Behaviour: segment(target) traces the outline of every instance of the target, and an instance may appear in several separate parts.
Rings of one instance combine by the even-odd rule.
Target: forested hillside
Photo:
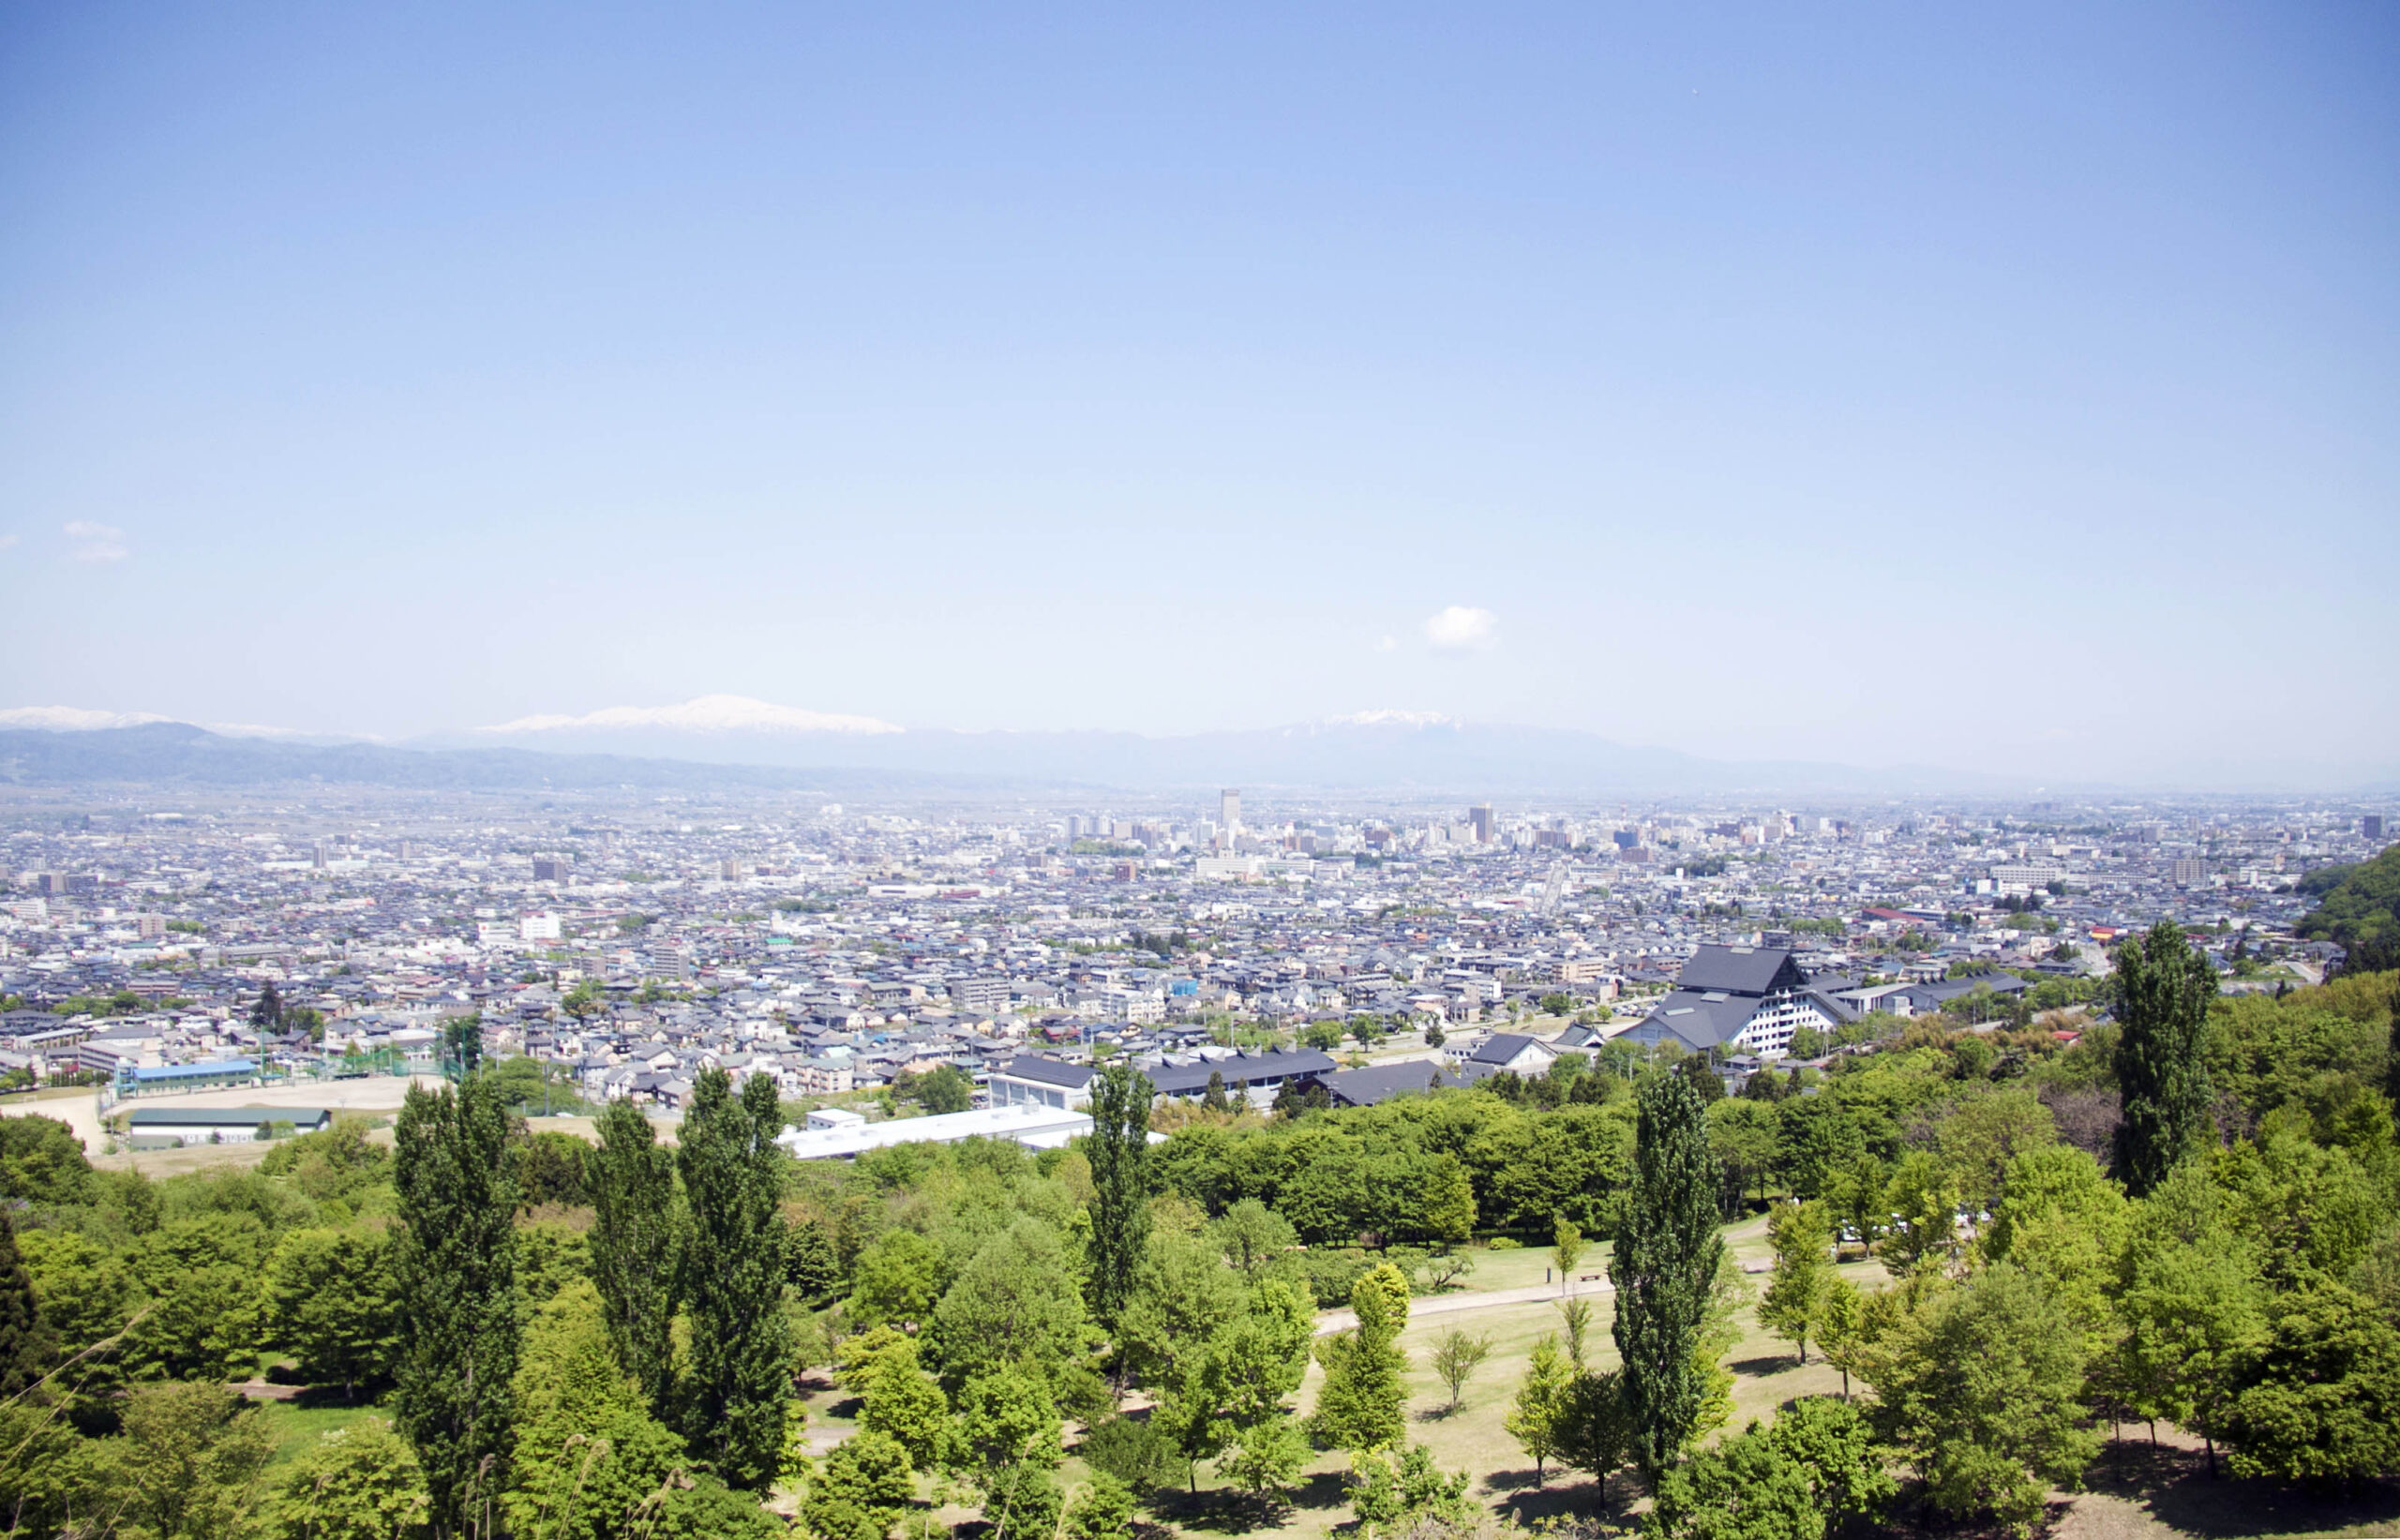
[[[22,1536],[922,1536],[938,1530],[1102,1540],[1153,1523],[1181,1530],[1488,1529],[1531,1490],[1578,1524],[1688,1537],[2037,1527],[2052,1488],[2074,1488],[2120,1424],[2188,1429],[2230,1483],[2358,1484],[2400,1473],[2400,1150],[2393,1125],[2395,974],[2353,974],[2284,997],[2219,998],[2199,957],[2166,929],[2122,952],[2111,1021],[2053,1016],[2018,1029],[1881,1021],[1829,1070],[1760,1076],[1731,1099],[1707,1069],[1622,1053],[1362,1109],[1188,1114],[1152,1146],[1145,1084],[1122,1068],[1102,1077],[1090,1140],[1038,1155],[1010,1144],[895,1146],[846,1164],[789,1160],[771,1084],[707,1076],[672,1146],[630,1107],[612,1107],[591,1143],[513,1120],[487,1076],[412,1099],[389,1136],[350,1125],[277,1145],[257,1166],[161,1179],[94,1167],[59,1123],[0,1118],[0,1521]],[[1467,1471],[1442,1460],[1504,1307],[1556,1315],[1478,1417],[1498,1455]],[[1847,1391],[1757,1404],[1740,1387],[1768,1371],[1732,1345],[1763,1330]],[[1613,1281],[1568,1310],[1511,1301],[1546,1268]],[[1746,1277],[1726,1240],[1767,1224],[1773,1270]]]
[[[2318,905],[2296,928],[2299,934],[2334,941],[2348,949],[2352,971],[2388,970],[2400,965],[2400,845],[2393,845],[2370,860],[2352,865],[2323,868],[2303,879],[2302,890],[2318,898]]]

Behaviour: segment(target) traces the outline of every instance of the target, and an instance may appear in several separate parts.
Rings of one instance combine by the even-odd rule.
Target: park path
[[[1571,1297],[1597,1298],[1613,1293],[1612,1286],[1603,1277],[1577,1280],[1568,1291],[1553,1283],[1479,1292],[1471,1291],[1413,1298],[1409,1303],[1411,1323],[1432,1316],[1466,1312],[1520,1304],[1554,1301]],[[1349,1329],[1357,1324],[1355,1313],[1346,1308],[1319,1314],[1314,1333],[1320,1336]]]

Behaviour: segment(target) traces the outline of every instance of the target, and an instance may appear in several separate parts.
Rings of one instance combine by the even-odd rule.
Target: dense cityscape
[[[9,999],[0,1067],[41,1080],[85,1074],[128,1096],[174,1080],[139,1072],[247,1059],[262,1077],[324,1074],[347,1058],[434,1060],[445,1021],[478,1016],[487,1051],[554,1065],[562,1090],[676,1110],[703,1064],[773,1073],[788,1099],[868,1090],[952,1063],[982,1081],[1030,1043],[1072,1058],[1118,1052],[1143,1061],[1295,1042],[1364,1014],[1392,1037],[1353,1045],[1422,1055],[1428,1024],[1452,1048],[1558,1003],[1628,1031],[1702,943],[1792,949],[1824,997],[1875,984],[1969,985],[1958,965],[2065,979],[2102,974],[2114,938],[2168,919],[2191,927],[2239,988],[2318,981],[2335,946],[2293,935],[2308,872],[2376,853],[2382,816],[2345,804],[1738,809],[1324,808],[1226,792],[1199,809],[1145,798],[1145,812],[659,800],[343,798],[168,805],[120,799],[19,800],[8,834],[0,989]],[[305,1029],[251,1022],[255,1001],[270,985]],[[1905,1002],[1839,1001],[1856,1017]]]

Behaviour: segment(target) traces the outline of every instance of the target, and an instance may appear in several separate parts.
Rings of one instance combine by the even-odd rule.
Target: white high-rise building
[[[1220,838],[1228,848],[1233,845],[1240,830],[1240,794],[1238,788],[1227,788],[1221,790]]]

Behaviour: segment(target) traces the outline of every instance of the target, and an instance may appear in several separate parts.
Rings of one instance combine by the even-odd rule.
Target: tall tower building
[[[1492,842],[1495,830],[1494,815],[1491,804],[1478,804],[1469,809],[1469,819],[1475,841],[1478,844],[1489,844]]]
[[[1238,788],[1227,788],[1221,791],[1221,807],[1219,822],[1225,841],[1230,844],[1240,830],[1240,794]]]

